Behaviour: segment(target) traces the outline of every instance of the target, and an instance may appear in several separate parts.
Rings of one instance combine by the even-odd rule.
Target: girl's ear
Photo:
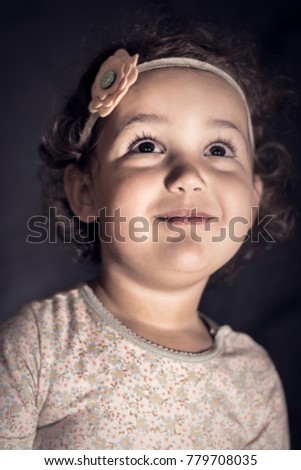
[[[91,179],[87,174],[80,171],[76,165],[72,164],[65,169],[64,178],[64,189],[70,206],[74,214],[79,217],[81,221],[88,223],[90,222],[89,218],[97,216],[97,212],[94,201]]]

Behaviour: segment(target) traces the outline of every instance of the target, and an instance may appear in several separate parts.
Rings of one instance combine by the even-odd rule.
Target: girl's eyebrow
[[[241,132],[239,128],[232,121],[228,121],[225,119],[210,119],[208,122],[208,124],[219,127],[226,127],[229,129],[234,129],[238,131],[239,132]]]
[[[127,128],[136,123],[165,123],[167,122],[167,118],[165,116],[161,116],[156,114],[139,114],[128,119],[128,116],[126,116],[122,119],[121,119],[117,129],[113,136],[114,140],[115,139],[121,135]]]
[[[219,119],[210,119],[208,122],[209,125],[212,125],[217,127],[221,127],[233,129],[237,131],[241,134],[243,134],[242,133],[238,126],[231,121],[227,120]]]
[[[167,123],[168,119],[164,116],[155,114],[154,113],[148,114],[142,113],[129,118],[130,117],[126,116],[120,120],[117,130],[114,132],[113,137],[115,139],[124,133],[126,129],[130,127],[136,123]],[[236,130],[244,139],[243,133],[236,124],[231,121],[222,119],[209,119],[207,124],[215,127],[232,129]]]

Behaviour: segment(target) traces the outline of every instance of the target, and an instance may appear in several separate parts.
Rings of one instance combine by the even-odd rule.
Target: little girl
[[[81,80],[79,86],[43,140],[41,150],[44,166],[44,190],[49,205],[54,208],[64,240],[71,236],[80,256],[102,261],[99,277],[42,301],[28,304],[2,329],[0,375],[0,448],[12,449],[287,449],[289,445],[286,409],[281,383],[268,354],[247,335],[233,331],[229,325],[220,326],[196,309],[210,275],[247,259],[258,240],[255,221],[267,214],[273,214],[268,236],[282,236],[289,226],[289,211],[284,189],[289,158],[281,144],[265,142],[268,95],[259,82],[252,50],[229,37],[224,39],[197,24],[185,32],[157,29],[142,28],[135,37],[97,56]]]

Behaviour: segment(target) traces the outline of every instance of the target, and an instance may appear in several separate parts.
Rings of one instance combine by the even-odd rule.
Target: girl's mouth
[[[189,224],[204,223],[210,219],[210,217],[188,216],[185,217],[181,216],[171,216],[173,217],[165,216],[159,216],[158,219],[166,222],[172,224],[176,223],[185,224]]]
[[[167,223],[174,224],[174,223],[178,224],[203,224],[207,221],[213,218],[213,216],[209,214],[199,211],[196,209],[176,209],[178,210],[173,210],[166,213],[158,216],[157,218]]]

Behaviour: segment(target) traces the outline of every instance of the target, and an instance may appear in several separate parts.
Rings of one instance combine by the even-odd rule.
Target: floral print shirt
[[[86,283],[69,291],[57,294],[50,299],[26,305],[18,315],[10,320],[2,327],[0,346],[0,449],[263,449],[288,449],[289,443],[285,403],[281,384],[275,368],[266,352],[247,335],[235,332],[228,326],[222,326],[216,331],[213,348],[202,353],[182,353],[159,346],[136,335],[105,309]]]

